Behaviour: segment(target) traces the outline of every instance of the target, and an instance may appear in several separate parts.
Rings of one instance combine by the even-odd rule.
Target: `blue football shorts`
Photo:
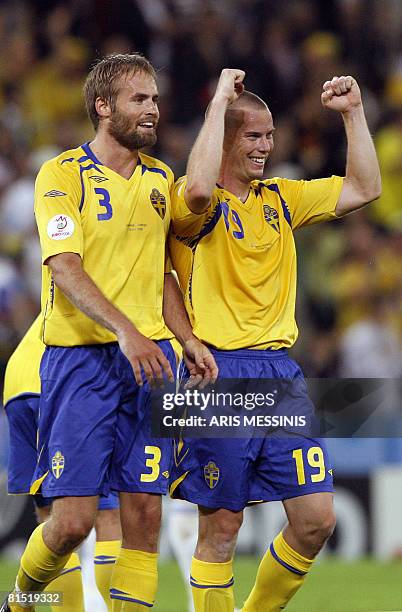
[[[153,437],[151,430],[150,398],[151,391],[147,382],[141,387],[137,386],[130,363],[121,351],[117,343],[72,347],[46,347],[40,366],[41,384],[40,413],[38,427],[38,461],[32,481],[32,491],[41,490],[41,494],[48,497],[106,495],[112,490],[134,492],[166,494],[172,459],[172,441]],[[176,358],[170,342],[164,340],[157,343],[169,361],[174,373],[176,368]]]
[[[5,410],[9,426],[8,486],[8,494],[29,494],[31,484],[37,461],[37,440],[40,394],[22,394],[6,403]],[[111,490],[108,495],[99,496],[98,510],[114,509],[119,508],[119,502],[118,495]],[[44,497],[41,493],[33,496],[35,505],[41,508],[50,506],[53,501],[53,497]]]
[[[39,394],[23,394],[12,399],[5,405],[5,410],[9,426],[9,445],[8,468],[8,492],[11,494],[24,494],[29,493],[30,487],[36,464],[37,458],[37,426],[39,407]]]
[[[318,492],[333,492],[332,468],[323,440],[281,430],[259,438],[185,438],[175,443],[174,456],[170,486],[170,496],[183,499],[208,508],[224,508],[234,511],[240,511],[249,504],[266,501],[283,500]],[[295,361],[289,358],[286,350],[246,350],[224,351],[212,350],[219,369],[219,379],[240,379],[254,378],[297,380],[297,409],[299,413],[311,414],[314,408],[307,394],[307,387],[301,370]],[[188,373],[182,362],[179,378],[188,378]]]

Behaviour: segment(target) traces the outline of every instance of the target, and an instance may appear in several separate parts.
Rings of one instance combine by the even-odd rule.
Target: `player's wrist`
[[[124,338],[127,338],[127,336],[137,337],[142,335],[132,322],[127,319],[120,322],[118,324],[115,328],[115,333],[119,341]]]
[[[342,116],[344,120],[353,120],[357,119],[360,120],[365,117],[364,110],[362,102],[361,102],[343,111],[341,111]]]
[[[227,106],[229,105],[231,100],[231,96],[224,94],[226,93],[220,92],[216,92],[210,103],[209,111],[208,115],[213,109],[220,110],[226,110]]]
[[[181,343],[183,347],[184,348],[185,348],[195,342],[200,342],[198,338],[192,333],[185,337]]]

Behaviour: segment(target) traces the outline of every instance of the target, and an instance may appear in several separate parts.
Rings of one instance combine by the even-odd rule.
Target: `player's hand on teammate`
[[[190,373],[190,377],[184,388],[191,388],[198,387],[202,389],[211,383],[215,382],[218,375],[218,369],[214,357],[207,347],[194,337],[186,342],[183,348],[183,359]]]
[[[144,382],[142,376],[141,367],[150,386],[155,387],[156,385],[163,386],[165,376],[169,382],[174,382],[175,379],[169,362],[157,344],[143,335],[134,328],[127,328],[118,333],[118,340],[120,348],[131,364],[137,384],[141,387]]]
[[[235,101],[244,90],[244,86],[243,81],[245,77],[245,72],[239,69],[234,69],[225,68],[222,71],[219,79],[214,97],[221,98],[228,102],[229,104]]]
[[[349,112],[362,104],[361,94],[360,89],[355,79],[351,76],[335,76],[330,80],[325,82],[323,86],[323,92],[321,96],[322,105],[327,108],[343,113]]]

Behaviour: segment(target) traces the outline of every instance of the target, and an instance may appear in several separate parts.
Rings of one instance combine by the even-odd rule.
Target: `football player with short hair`
[[[170,251],[196,335],[211,347],[222,378],[247,378],[288,379],[299,381],[297,407],[310,413],[311,405],[300,368],[287,354],[298,334],[294,315],[296,292],[296,254],[293,232],[303,226],[337,218],[360,208],[380,196],[381,180],[376,154],[365,118],[360,91],[356,80],[350,76],[335,77],[324,84],[321,99],[324,107],[342,113],[347,139],[346,175],[307,181],[297,181],[280,178],[263,179],[264,168],[274,145],[274,122],[268,107],[258,96],[243,90],[244,71],[226,68],[222,73],[202,127],[189,157],[186,176],[177,182],[172,197],[172,232]],[[332,496],[332,472],[324,443],[318,439],[278,432],[265,438],[185,439],[179,454],[171,490],[172,494],[199,505],[199,534],[191,571],[191,581],[196,612],[234,611],[232,559],[245,505],[253,501],[283,500],[289,523],[269,546],[259,568],[255,585],[243,608],[244,612],[280,612],[301,585],[316,556],[334,529],[335,521]]]

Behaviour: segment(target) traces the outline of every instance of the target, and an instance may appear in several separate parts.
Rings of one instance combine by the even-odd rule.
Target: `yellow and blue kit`
[[[43,322],[41,334],[47,347],[41,363],[41,398],[39,428],[39,458],[31,491],[41,490],[45,496],[107,494],[110,489],[162,493],[166,492],[171,455],[170,442],[151,437],[148,406],[150,391],[147,382],[141,389],[136,385],[130,363],[121,352],[115,335],[85,315],[68,300],[55,284],[46,262],[52,256],[68,252],[81,256],[84,269],[105,296],[130,319],[142,334],[158,343],[175,370],[175,357],[169,340],[172,336],[162,317],[165,264],[165,243],[170,221],[170,190],[174,177],[168,166],[140,152],[138,163],[131,177],[127,179],[102,164],[87,143],[45,163],[38,175],[35,188],[35,213],[41,242],[43,267],[42,302]]]
[[[172,337],[163,320],[162,312],[165,263],[165,241],[170,222],[170,203],[169,192],[173,179],[172,171],[161,162],[142,153],[132,176],[126,179],[102,164],[93,154],[88,144],[66,152],[44,164],[37,177],[35,188],[35,214],[40,236],[43,264],[50,256],[68,252],[77,253],[82,259],[84,269],[106,297],[130,319],[142,334],[151,339],[160,340]],[[42,286],[43,340],[45,344],[55,346],[73,346],[106,343],[116,341],[115,335],[85,315],[69,301],[53,282],[50,269],[44,265]]]
[[[218,349],[229,350],[244,348],[263,349],[290,348],[294,343],[298,334],[295,319],[296,280],[296,253],[293,232],[300,227],[335,218],[335,208],[344,179],[335,177],[310,181],[297,181],[278,178],[252,182],[247,200],[243,203],[231,193],[218,187],[214,190],[209,207],[203,214],[195,215],[188,208],[184,197],[186,178],[177,180],[172,196],[172,234],[169,245],[173,266],[177,273],[197,337]]]
[[[3,403],[9,425],[8,491],[11,494],[29,494],[32,479],[37,461],[37,436],[41,383],[40,385],[39,366],[45,347],[40,338],[40,332],[42,317],[39,315],[32,324],[9,359],[5,372],[3,394]],[[107,496],[100,496],[98,510],[111,509],[119,507],[118,497],[112,492]],[[49,505],[53,499],[35,495],[35,504],[41,507]]]
[[[298,332],[295,317],[296,281],[296,253],[293,232],[303,226],[336,218],[335,210],[343,184],[343,178],[334,176],[327,179],[300,181],[277,178],[251,182],[247,199],[244,203],[228,191],[217,186],[206,211],[198,216],[190,211],[185,200],[186,177],[178,180],[172,193],[172,231],[169,243],[170,256],[179,279],[195,335],[211,346],[222,378],[303,379],[301,369],[287,356],[287,350],[296,341]],[[320,440],[295,435],[277,439],[274,435],[265,439],[186,439],[175,459],[171,490],[173,495],[208,507],[241,510],[248,502],[284,499],[317,491],[332,491],[332,472],[325,447]],[[299,398],[300,408],[310,414],[312,409],[305,385],[304,395]],[[209,478],[210,471],[217,477]]]

